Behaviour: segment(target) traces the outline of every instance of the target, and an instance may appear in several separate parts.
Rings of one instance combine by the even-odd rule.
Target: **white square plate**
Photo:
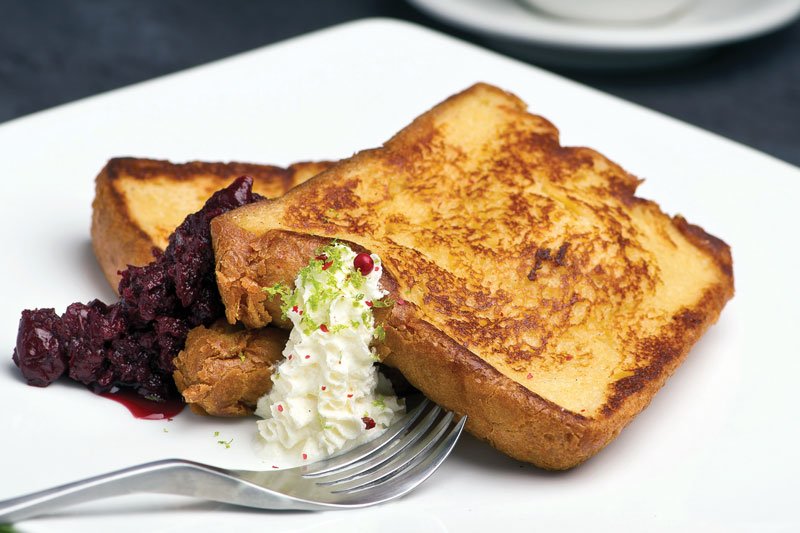
[[[109,157],[127,155],[182,160],[232,160],[284,164],[299,160],[343,158],[360,149],[377,146],[423,111],[479,80],[513,91],[561,129],[564,144],[592,146],[646,180],[639,192],[727,241],[733,248],[737,293],[720,318],[649,407],[609,447],[581,467],[565,473],[547,473],[509,459],[471,437],[465,438],[440,472],[403,500],[366,510],[324,513],[266,513],[175,497],[135,496],[82,505],[19,524],[21,531],[223,531],[257,527],[275,531],[480,531],[496,528],[572,531],[665,530],[736,531],[797,530],[800,524],[795,508],[800,491],[799,432],[795,403],[800,372],[800,306],[797,203],[800,198],[800,170],[732,142],[521,63],[409,24],[385,20],[366,20],[337,27],[204,66],[43,112],[0,126],[0,226],[3,230],[0,390],[3,428],[0,499],[141,462],[176,456],[232,467],[259,467],[250,450],[254,421],[201,418],[185,412],[170,422],[134,420],[119,404],[96,397],[77,385],[61,381],[45,389],[25,386],[11,360],[20,310],[54,306],[59,313],[71,302],[114,298],[92,256],[88,234],[94,176]],[[214,432],[234,442],[229,450],[218,444]]]

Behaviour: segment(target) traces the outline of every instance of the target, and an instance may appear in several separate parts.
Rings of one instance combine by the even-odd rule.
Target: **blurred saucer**
[[[683,10],[668,18],[645,24],[598,24],[558,18],[538,11],[515,0],[407,0],[421,11],[450,24],[482,35],[490,39],[492,44],[515,55],[537,62],[567,67],[602,69],[638,68],[660,66],[684,61],[718,46],[766,34],[789,24],[800,15],[800,0],[696,0]]]

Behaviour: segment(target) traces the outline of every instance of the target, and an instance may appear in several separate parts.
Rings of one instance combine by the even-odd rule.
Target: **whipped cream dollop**
[[[255,413],[264,419],[258,422],[258,443],[262,457],[274,466],[290,467],[322,459],[376,438],[404,412],[404,405],[395,395],[388,380],[380,374],[375,363],[379,359],[370,344],[374,338],[382,339],[383,329],[374,325],[373,308],[387,305],[386,292],[378,285],[382,272],[381,260],[377,255],[357,254],[346,245],[334,242],[322,249],[296,277],[294,290],[280,285],[264,289],[271,296],[281,296],[283,313],[292,321],[293,328],[283,354],[285,358],[272,375],[273,386],[270,392],[259,399]]]

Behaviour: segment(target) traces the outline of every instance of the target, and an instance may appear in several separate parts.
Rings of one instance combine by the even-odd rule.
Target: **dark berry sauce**
[[[114,388],[134,390],[139,396],[152,401],[163,402],[180,397],[172,379],[173,359],[183,347],[189,330],[200,325],[207,326],[223,315],[224,309],[216,287],[210,229],[210,219],[235,208],[263,198],[252,192],[252,177],[240,177],[228,187],[215,193],[197,213],[189,215],[170,237],[165,252],[154,251],[154,261],[143,267],[130,266],[122,272],[119,287],[120,300],[109,306],[98,300],[71,304],[60,317],[51,308],[22,311],[13,359],[30,385],[45,387],[63,375],[88,386],[95,393],[106,393]]]
[[[131,389],[121,389],[115,392],[102,392],[99,395],[119,403],[126,407],[135,418],[151,420],[167,420],[171,419],[181,412],[186,404],[179,398],[171,398],[164,401],[157,401],[149,400],[137,394]]]

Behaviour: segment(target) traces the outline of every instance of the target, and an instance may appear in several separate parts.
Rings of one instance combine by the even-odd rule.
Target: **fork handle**
[[[189,461],[177,459],[168,459],[143,464],[111,472],[0,502],[0,524],[8,524],[50,512],[63,507],[109,497],[139,493],[158,493],[191,496],[228,503],[236,503],[237,498],[241,501],[242,485],[225,470]]]

